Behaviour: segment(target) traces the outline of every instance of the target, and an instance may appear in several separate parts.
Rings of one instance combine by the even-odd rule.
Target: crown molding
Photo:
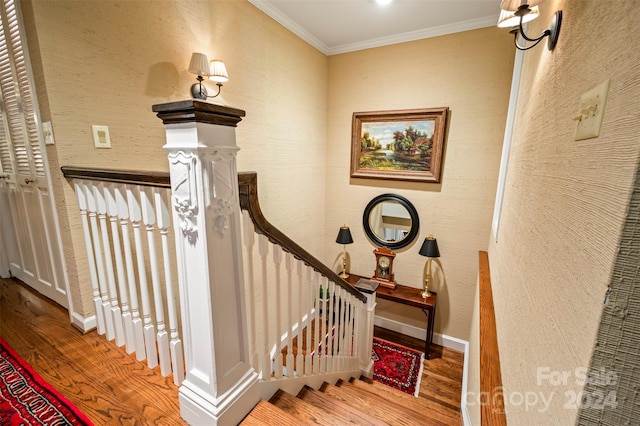
[[[496,25],[496,16],[491,16],[418,30],[405,33],[331,47],[326,45],[293,21],[270,3],[264,0],[248,0],[249,2],[296,35],[327,56],[407,42],[488,27]]]
[[[360,42],[341,45],[329,48],[326,54],[329,56],[339,54],[379,47],[418,40],[472,30],[493,26],[497,25],[495,16],[488,16],[482,18],[433,27],[390,36],[367,40]]]
[[[314,36],[301,27],[278,9],[274,7],[266,1],[262,0],[247,0],[252,4],[259,9],[286,28],[324,54],[329,56],[329,47],[323,43]]]

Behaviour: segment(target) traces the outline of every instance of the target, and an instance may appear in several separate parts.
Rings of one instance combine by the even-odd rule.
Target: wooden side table
[[[397,284],[395,289],[379,286],[376,291],[377,297],[410,306],[419,308],[424,312],[427,317],[427,330],[425,342],[425,357],[429,360],[430,350],[430,346],[432,342],[434,328],[437,294],[431,291],[431,296],[425,299],[421,295],[422,289]],[[352,274],[345,280],[353,287],[362,278],[368,279],[370,278]]]

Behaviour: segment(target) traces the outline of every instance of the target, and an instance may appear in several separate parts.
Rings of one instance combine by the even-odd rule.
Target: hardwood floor
[[[56,304],[44,298],[17,280],[0,279],[0,336],[47,381],[72,402],[97,425],[182,425],[187,424],[180,418],[177,387],[172,383],[172,377],[162,378],[158,368],[150,371],[144,364],[93,331],[83,335],[70,324],[67,311]]]
[[[430,359],[425,360],[422,380],[420,386],[419,397],[435,402],[440,405],[451,409],[460,414],[460,409],[463,369],[464,354],[455,350],[432,344]],[[375,326],[374,336],[391,341],[419,350],[424,350],[424,341]],[[456,417],[451,424],[462,424],[461,417]]]
[[[185,425],[179,414],[178,393],[171,376],[165,378],[160,375],[159,368],[150,371],[145,364],[93,331],[83,335],[70,324],[67,311],[56,304],[41,296],[17,280],[0,278],[0,336],[46,380],[76,405],[97,425]],[[432,356],[425,363],[419,396],[447,416],[446,424],[461,425],[460,410],[460,397],[462,377],[463,354],[432,344]],[[375,336],[421,350],[425,346],[423,341],[376,327]]]

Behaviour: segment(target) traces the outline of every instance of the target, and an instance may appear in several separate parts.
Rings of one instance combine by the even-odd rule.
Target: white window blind
[[[40,145],[32,92],[27,66],[26,51],[18,17],[15,0],[3,0],[0,10],[0,89],[2,100],[2,110],[3,120],[0,120],[0,158],[4,171],[8,172],[7,165],[13,172],[23,175],[45,176],[44,162]]]

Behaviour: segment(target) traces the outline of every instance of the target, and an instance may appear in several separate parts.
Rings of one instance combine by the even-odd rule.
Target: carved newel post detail
[[[153,110],[166,126],[166,134],[172,192],[172,206],[174,219],[182,321],[185,345],[186,377],[179,390],[181,416],[191,424],[237,424],[251,407],[260,399],[254,388],[259,376],[248,364],[246,333],[240,226],[241,222],[237,182],[235,128],[244,115],[245,111],[196,100],[153,105]]]

